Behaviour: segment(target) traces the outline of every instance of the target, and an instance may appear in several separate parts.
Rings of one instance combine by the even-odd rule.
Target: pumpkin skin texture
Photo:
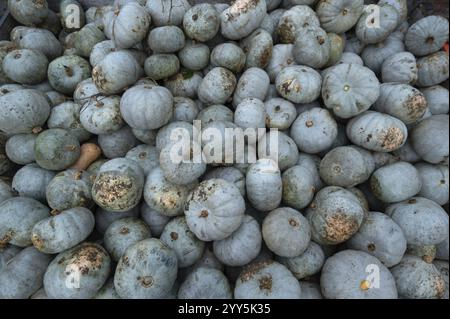
[[[235,284],[234,295],[235,299],[299,299],[301,296],[301,287],[298,281],[286,267],[277,262],[276,262],[270,260],[253,263],[247,266],[240,274]]]
[[[337,124],[336,122],[328,111],[324,109],[315,107],[309,111],[301,113],[294,122],[291,127],[290,134],[292,138],[296,143],[300,151],[313,154],[323,151],[330,147],[337,136],[338,132]]]
[[[174,100],[173,119],[174,121],[178,121],[193,122],[196,118],[199,112],[199,108],[196,102],[191,99],[184,97],[175,97]]]
[[[434,115],[422,121],[411,130],[411,144],[418,155],[425,161],[434,164],[448,164],[449,150],[449,145],[448,141],[449,137],[449,117],[446,113],[441,115]]]
[[[407,199],[415,195],[420,191],[422,184],[420,177],[414,166],[406,162],[399,162],[384,166],[376,170],[371,177],[370,184],[374,195],[384,202],[388,203],[399,202]]]
[[[90,58],[91,52],[96,44],[105,41],[105,36],[101,29],[97,25],[93,24],[88,24],[75,33],[73,41],[73,47],[76,53],[82,57],[86,58]]]
[[[436,258],[441,260],[445,260],[448,261],[449,259],[449,236],[447,236],[446,240],[436,245]]]
[[[359,0],[355,1],[349,0],[335,0],[327,1],[321,0],[317,5],[316,12],[322,26],[327,32],[342,33],[347,31],[355,25],[363,12],[364,0]]]
[[[417,81],[418,75],[417,63],[415,57],[409,52],[399,52],[389,57],[383,62],[381,71],[382,81],[386,83],[390,82],[408,84],[413,84]]]
[[[187,0],[158,0],[156,1],[147,1],[146,5],[146,9],[150,14],[152,18],[152,22],[155,26],[174,25],[180,25],[186,12],[192,7]]]
[[[332,299],[397,299],[398,295],[396,285],[394,278],[388,269],[376,258],[370,255],[365,252],[353,250],[344,250],[327,259],[323,267],[320,279],[321,289],[325,298]],[[379,269],[380,281],[380,287],[371,287],[371,283],[368,279],[368,273],[366,270],[369,265],[373,265]]]
[[[344,36],[333,33],[327,33],[328,38],[330,43],[330,46],[329,57],[325,65],[326,66],[332,66],[338,63],[341,59],[344,52],[345,44],[346,40]]]
[[[143,172],[140,166],[132,160],[123,158],[117,158],[107,162],[101,166],[93,185],[92,190],[92,197],[97,204],[104,209],[115,212],[123,212],[131,209],[137,205],[141,199],[144,182]]]
[[[185,37],[183,31],[179,28],[175,26],[161,26],[163,27],[158,27],[151,30],[148,36],[148,44],[151,50],[156,53],[173,53],[178,51],[182,49],[185,45]]]
[[[49,117],[50,111],[50,106],[48,101],[44,94],[34,89],[25,89],[23,90],[19,90],[0,96],[0,109],[3,109],[0,113],[0,130],[9,135],[24,133],[40,132],[41,128]]]
[[[401,297],[409,299],[438,299],[442,298],[445,292],[445,280],[437,268],[431,263],[427,263],[420,258],[419,257],[407,255],[403,259],[401,263],[396,266],[391,270],[396,282],[399,294]]]
[[[390,205],[386,209],[385,213],[393,219],[402,229],[408,244],[415,245],[433,245],[438,244],[444,241],[448,235],[448,216],[442,208],[434,202],[425,198],[419,197],[414,197],[406,201]]]
[[[115,212],[107,211],[98,206],[95,213],[95,225],[96,231],[102,235],[105,233],[107,228],[115,221],[123,218],[134,217],[139,217],[139,207],[135,207],[130,210],[123,212]]]
[[[401,228],[391,218],[385,214],[377,212],[368,212],[364,221],[358,231],[347,243],[349,248],[356,250],[363,251],[376,257],[387,267],[391,267],[399,263],[405,253],[407,245],[406,239]]]
[[[151,237],[151,232],[149,226],[143,221],[134,217],[129,217],[117,220],[110,224],[106,230],[104,236],[104,246],[114,261],[118,261],[124,254],[127,248],[142,240]]]
[[[140,165],[143,170],[145,175],[148,175],[152,169],[159,165],[159,150],[154,146],[143,144],[141,144],[128,151],[125,157],[131,159],[135,161]]]
[[[112,52],[106,55],[104,59],[99,62],[92,70],[92,78],[99,92],[108,95],[120,93],[127,87],[135,83],[143,74],[143,69],[133,55],[126,51],[119,51],[115,52]]]
[[[74,169],[70,169],[59,173],[48,183],[46,190],[46,196],[48,204],[53,210],[61,211],[76,207],[90,207],[93,203],[91,196],[91,190],[93,181],[95,176],[85,171],[79,171]]]
[[[84,129],[93,134],[99,135],[111,133],[117,131],[125,125],[121,115],[119,106],[121,100],[119,96],[98,96],[100,97],[95,97],[88,100],[84,104],[80,112],[80,121]]]
[[[85,110],[77,103],[70,101],[68,101],[54,106],[51,110],[51,112],[47,122],[47,126],[51,129],[56,128],[64,129],[77,138],[81,142],[88,140],[91,135],[90,132],[85,129],[81,122],[80,117],[80,112],[82,115]]]
[[[229,7],[220,13],[221,25],[221,32],[224,37],[233,40],[237,40],[246,37],[258,27],[265,17],[267,8],[265,0],[257,0],[253,1],[245,0],[238,0]]]
[[[215,46],[211,53],[210,59],[213,66],[218,66],[226,68],[236,73],[240,72],[244,68],[246,59],[246,55],[242,49],[234,43],[229,42],[227,43],[222,43]]]
[[[367,111],[351,119],[348,123],[346,129],[347,135],[351,142],[366,149],[379,152],[391,152],[403,146],[408,136],[407,128],[403,122],[389,115],[373,111]]]
[[[18,134],[9,138],[5,146],[6,156],[13,162],[21,165],[25,165],[34,162],[35,158],[34,153],[34,146],[37,135],[33,134]]]
[[[357,64],[361,66],[365,65],[364,64],[364,63],[360,56],[354,53],[350,52],[344,52],[343,51],[342,56],[338,62],[335,64]]]
[[[406,124],[411,124],[420,120],[424,114],[427,108],[427,102],[425,97],[418,89],[406,84],[385,83],[380,86],[380,95],[373,108],[374,110],[391,115],[401,120]]]
[[[408,51],[417,56],[424,56],[435,52],[441,49],[449,37],[449,21],[443,17],[435,15],[431,15],[423,18],[410,26],[405,36],[405,45]]]
[[[281,98],[272,98],[265,101],[266,115],[266,126],[269,128],[276,128],[280,130],[288,129],[297,117],[297,111],[293,103]]]
[[[122,116],[127,123],[131,128],[150,130],[159,128],[166,124],[171,119],[173,112],[173,97],[169,90],[161,86],[138,85],[127,90],[122,97],[120,103],[120,109]]]
[[[405,51],[403,40],[403,36],[398,33],[400,32],[394,32],[387,38],[382,42],[376,44],[372,44],[367,46],[362,50],[361,57],[365,65],[375,73],[378,74],[381,72],[382,65],[386,59],[395,54],[401,52]]]
[[[228,266],[242,266],[247,264],[257,257],[260,252],[262,243],[261,227],[255,219],[249,215],[246,214],[240,227],[228,237],[222,240],[214,241],[213,246],[214,254],[219,260],[219,261]]]
[[[154,54],[150,56],[145,60],[144,70],[146,75],[155,80],[159,80],[167,78],[176,74],[179,70],[180,66],[180,62],[177,56],[173,54]]]
[[[278,93],[284,98],[294,103],[309,103],[315,100],[319,97],[320,93],[322,79],[319,73],[310,67],[304,66],[288,66],[281,70],[275,79],[275,83]]]
[[[17,44],[11,41],[0,41],[0,83],[5,84],[14,82],[12,80],[8,78],[3,70],[2,64],[3,60],[8,54],[9,53],[17,49]]]
[[[208,172],[203,176],[203,180],[214,179],[214,178],[223,179],[229,182],[234,184],[239,190],[242,196],[245,196],[246,192],[245,187],[245,174],[238,169],[234,167],[218,167],[213,169]]]
[[[91,99],[95,98],[100,95],[100,94],[92,79],[93,78],[89,78],[85,80],[84,80],[77,84],[77,85],[73,94],[74,103],[75,102],[83,106],[88,103]]]
[[[8,0],[8,9],[15,20],[26,26],[33,26],[38,25],[44,22],[47,17],[48,13],[48,5],[47,1],[18,0]]]
[[[276,260],[288,268],[293,274],[297,279],[302,279],[314,275],[320,271],[325,261],[325,255],[320,245],[319,245],[311,241],[310,242],[306,250],[301,254],[290,258],[282,257],[278,257]],[[304,292],[304,286],[302,282],[302,295]]]
[[[134,135],[139,141],[149,145],[154,145],[156,140],[157,130],[148,130],[132,129],[132,132]]]
[[[171,183],[164,177],[164,173],[160,167],[156,167],[150,171],[150,172],[147,176],[143,193],[145,201],[150,209],[154,209],[162,215],[170,217],[182,214],[189,192],[197,184],[185,185],[178,185]]]
[[[190,40],[187,40],[185,46],[178,52],[178,56],[180,60],[182,66],[183,66],[187,69],[195,71],[200,71],[208,66],[210,57],[210,51],[209,47],[205,44],[199,43],[194,42]]]
[[[189,274],[181,285],[178,292],[178,299],[232,299],[232,292],[228,280],[221,271],[213,268],[202,267],[198,267]]]
[[[69,55],[65,56],[62,56],[52,61],[48,66],[47,75],[51,86],[57,91],[68,95],[72,95],[78,83],[90,77],[91,71],[91,67],[87,61],[79,56],[75,55]]]
[[[55,176],[55,172],[44,169],[40,167],[36,164],[32,163],[25,166],[19,169],[16,173],[13,178],[12,185],[13,190],[19,194],[19,196],[27,197],[35,199],[43,202],[46,200],[46,196],[45,192],[48,184],[53,178]]]
[[[24,197],[14,197],[3,201],[0,205],[0,245],[4,246],[9,243],[21,247],[26,247],[31,245],[31,232],[34,225],[41,220],[49,216],[50,209],[35,199]]]
[[[0,299],[27,299],[37,291],[42,284],[44,274],[52,257],[48,255],[41,253],[33,247],[28,247],[19,252],[1,269],[0,276]]]
[[[141,6],[137,3],[128,3],[118,8],[115,12],[111,11],[105,15],[111,15],[111,18],[107,19],[107,23],[105,25],[105,33],[108,38],[114,41],[116,48],[123,49],[130,48],[139,43],[145,38],[149,29],[151,21],[150,14]]]
[[[80,145],[78,140],[69,132],[63,129],[48,129],[37,136],[35,143],[35,159],[37,164],[44,169],[58,171],[63,170],[74,164],[80,155]]]
[[[441,165],[434,165],[426,163],[419,163],[415,165],[421,178],[422,182],[422,187],[418,195],[419,196],[435,201],[437,204],[442,205],[446,204],[449,200],[449,171],[447,166]]]
[[[160,240],[173,250],[177,256],[178,264],[178,268],[187,267],[192,265],[202,257],[205,246],[205,243],[197,238],[189,229],[185,216],[181,216],[173,219],[166,224],[160,236]]]
[[[422,92],[426,98],[428,107],[430,111],[433,115],[442,114],[447,114],[449,111],[449,90],[439,85],[438,85],[423,89]]]
[[[273,43],[272,36],[266,31],[260,28],[253,32],[247,37],[240,41],[240,45],[243,50],[246,54],[246,58],[245,67],[248,68],[254,67],[265,68],[269,61],[271,56],[273,47]]]
[[[274,82],[279,72],[284,68],[295,63],[294,57],[292,52],[293,48],[293,44],[277,44],[273,46],[272,53],[271,57],[265,69],[269,77],[271,82]]]
[[[233,97],[233,104],[235,107],[239,104],[245,99],[250,98],[254,98],[263,101],[267,93],[270,84],[270,80],[267,74],[264,70],[255,67],[251,67],[244,72],[239,79],[236,86]]]
[[[400,15],[398,10],[391,5],[387,4],[380,4],[373,7],[366,7],[355,28],[357,37],[364,43],[369,44],[373,44],[378,43],[386,39],[397,27],[400,21]],[[374,20],[372,15],[376,12],[380,15]],[[378,27],[375,25],[376,21],[379,23]],[[373,20],[369,20],[371,17]]]
[[[315,11],[306,5],[296,5],[285,11],[281,16],[278,23],[276,32],[280,43],[285,44],[293,44],[296,38],[296,33],[303,28],[312,27],[320,27],[320,23]]]
[[[258,128],[265,128],[266,114],[264,104],[262,101],[256,98],[246,98],[239,103],[236,107],[234,118],[234,123],[238,126],[244,129],[249,128],[257,129]]]
[[[77,245],[87,238],[94,229],[95,219],[91,211],[86,208],[81,207],[77,207],[62,211],[59,215],[49,217],[40,221],[34,225],[31,235],[31,239],[35,247],[40,251],[47,254],[53,254],[62,252]]]
[[[416,83],[419,87],[428,87],[433,86],[439,84],[443,82],[449,78],[449,56],[446,52],[440,51],[421,58],[417,60],[418,74],[418,79]]]
[[[175,252],[158,239],[150,238],[141,241],[129,247],[119,261],[116,270],[114,278],[114,285],[117,292],[121,298],[146,299],[164,298],[171,289],[176,279],[177,273],[177,258]]]
[[[319,27],[313,28],[302,28],[297,32],[292,53],[297,64],[304,65],[314,68],[322,68],[328,62],[331,45],[331,43],[325,31]]]
[[[88,299],[93,297],[103,286],[107,279],[110,272],[111,261],[106,251],[102,246],[92,243],[85,242],[61,253],[57,255],[50,264],[44,276],[44,288],[47,296],[53,299]],[[79,287],[76,289],[71,285],[66,284],[75,280],[79,283]]]
[[[334,113],[341,118],[351,118],[369,109],[378,99],[380,92],[379,82],[375,74],[368,68],[354,64],[340,64],[327,71],[322,84],[322,95],[324,102],[328,109],[332,109]]]
[[[161,214],[155,210],[150,208],[145,202],[143,202],[140,209],[140,218],[149,226],[151,233],[154,237],[159,237],[161,234],[165,226],[169,221],[170,217]]]
[[[291,208],[277,208],[269,213],[265,218],[262,225],[262,234],[264,241],[270,250],[279,256],[286,257],[294,257],[302,254],[308,247],[311,237],[311,233],[309,224],[306,218],[299,212]]]
[[[183,28],[187,36],[192,39],[197,41],[204,42],[212,39],[216,35],[219,30],[220,26],[220,18],[219,13],[214,6],[208,3],[201,3],[203,4],[198,4],[190,8],[185,14],[183,18]]]
[[[2,68],[7,77],[15,82],[31,85],[40,83],[45,80],[47,71],[48,63],[49,63],[47,57],[41,52],[37,50],[22,49],[12,51],[5,56],[3,60],[3,64]]]
[[[283,191],[283,195],[282,199],[285,204],[298,210],[306,207],[310,203],[314,196],[315,189],[315,182],[313,174],[307,168],[297,165],[291,167],[284,171],[282,175]]]
[[[288,135],[281,132],[273,131],[269,131],[263,138],[259,143],[259,152],[264,151],[263,154],[259,154],[259,159],[268,158],[277,161],[280,171],[284,171],[289,168],[293,166],[297,163],[299,155],[298,149],[293,139],[288,136]],[[271,149],[271,140],[277,138],[278,148],[277,153],[278,157],[276,158]],[[264,146],[263,144],[265,139],[266,145]],[[270,150],[269,154],[266,153]]]
[[[325,155],[320,163],[320,169],[319,167],[320,176],[324,182],[330,185],[345,187],[353,187],[364,182],[369,179],[370,176],[375,168],[375,163],[370,153],[354,146],[341,146],[333,149]]]
[[[138,140],[135,137],[131,130],[128,126],[124,126],[124,127],[114,132],[107,134],[102,134],[98,136],[98,143],[101,148],[103,155],[107,158],[111,159],[121,157],[126,157],[127,152],[139,144]]]
[[[187,71],[183,71],[178,73],[172,77],[164,81],[164,86],[172,92],[173,96],[179,96],[191,98],[193,99],[197,97],[198,88],[202,82],[203,78],[201,73],[197,72]]]
[[[365,210],[357,196],[351,192],[343,188],[335,186],[329,186],[322,189],[316,194],[314,199],[307,211],[307,218],[310,224],[311,230],[311,238],[317,243],[325,245],[335,245],[346,241],[357,232],[363,221]]]
[[[445,291],[443,297],[440,299],[448,299],[449,295],[449,265],[448,261],[435,260],[433,263],[434,266],[438,269],[442,276],[445,282]]]
[[[199,158],[195,157],[191,159],[190,154],[183,154],[180,160],[172,158],[174,150],[179,150],[184,152],[184,148],[179,148],[173,144],[169,144],[161,150],[159,158],[160,166],[166,179],[170,182],[179,185],[185,185],[193,183],[206,171],[206,164],[201,153]],[[200,149],[200,145],[194,141],[190,146],[190,150]],[[201,162],[197,162],[198,159]]]
[[[199,184],[188,197],[184,211],[189,228],[200,240],[205,241],[220,240],[225,238],[232,234],[242,223],[244,217],[245,205],[244,200],[237,187],[227,181],[220,179],[210,179]],[[220,223],[221,227],[217,227]]]
[[[9,185],[5,182],[1,180],[0,183],[0,204],[4,201],[9,198],[14,197],[14,193],[10,185]],[[1,267],[0,269],[1,271]]]
[[[246,175],[246,187],[248,199],[254,208],[261,211],[270,211],[278,207],[282,199],[282,181],[280,171],[276,163],[271,159],[260,159],[250,166]]]
[[[231,96],[236,86],[236,79],[233,73],[227,69],[220,67],[215,67],[210,71],[206,74],[198,88],[198,96],[200,100],[204,103],[208,105],[219,104],[224,104]]]

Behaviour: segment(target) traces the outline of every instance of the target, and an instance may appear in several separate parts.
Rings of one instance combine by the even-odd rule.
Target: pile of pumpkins
[[[191,3],[185,0],[60,1],[58,13],[50,9],[46,0],[8,0],[9,12],[19,25],[12,30],[9,41],[0,41],[0,176],[0,298],[248,298],[318,299],[323,298],[448,298],[449,222],[448,211],[449,191],[449,93],[444,83],[449,79],[448,19],[435,15],[410,22],[406,0],[297,0],[237,0],[231,3]],[[268,138],[277,139],[278,157],[261,156],[254,162],[172,162],[173,132],[194,132],[193,120],[201,121],[203,131],[210,128],[223,132],[230,128],[266,128]]]

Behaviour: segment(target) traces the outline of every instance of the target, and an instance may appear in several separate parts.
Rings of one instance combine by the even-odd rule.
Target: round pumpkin
[[[425,56],[440,50],[448,39],[449,35],[449,21],[443,17],[435,15],[430,15],[419,20],[410,26],[405,36],[405,45],[408,51],[417,56]]]

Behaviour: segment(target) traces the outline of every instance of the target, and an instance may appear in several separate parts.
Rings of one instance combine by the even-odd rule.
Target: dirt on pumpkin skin
[[[381,143],[381,147],[387,151],[392,151],[399,148],[403,142],[405,137],[401,129],[397,127],[389,127],[381,132],[379,139]]]
[[[326,218],[325,235],[325,239],[330,242],[342,242],[346,240],[357,231],[359,226],[357,221],[353,218],[349,217],[342,213],[338,213],[333,215]]]
[[[424,96],[419,92],[418,92],[411,95],[406,102],[406,108],[408,112],[408,116],[412,118],[413,119],[419,119],[422,117],[426,110],[427,106],[427,102]]]
[[[72,252],[72,254],[68,258],[62,257],[58,262],[60,265],[64,263],[68,265],[72,265],[74,269],[78,269],[82,275],[87,275],[92,270],[100,269],[102,267],[104,259],[106,256],[105,252],[100,249],[95,244],[87,243]]]
[[[128,206],[128,198],[130,194],[130,190],[133,188],[133,182],[131,178],[127,176],[119,175],[114,175],[103,173],[99,175],[97,180],[94,184],[93,189],[94,195],[96,200],[101,203],[107,207],[111,207],[118,208],[122,209]]]
[[[256,275],[263,269],[267,266],[273,263],[273,261],[271,260],[264,260],[266,261],[262,261],[254,263],[253,263],[246,267],[239,277],[242,282],[246,282],[252,279]]]

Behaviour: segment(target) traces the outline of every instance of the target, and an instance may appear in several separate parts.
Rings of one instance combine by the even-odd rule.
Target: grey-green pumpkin
[[[49,64],[47,72],[48,79],[51,85],[55,90],[68,95],[72,95],[78,83],[90,77],[91,72],[91,68],[88,62],[80,56],[74,55],[68,55],[66,56],[62,56],[54,60]]]
[[[24,89],[8,93],[0,96],[0,107],[2,111],[0,114],[0,130],[9,135],[24,133],[39,133],[50,114],[50,105],[48,100],[44,94],[34,89]]]
[[[127,152],[139,144],[139,142],[133,133],[130,127],[125,125],[118,130],[108,134],[104,134],[98,135],[98,143],[102,151],[103,155],[107,158],[112,159],[126,156]]]
[[[20,196],[33,198],[42,202],[45,202],[46,198],[46,189],[48,184],[52,180],[56,173],[52,171],[41,168],[38,164],[33,163],[24,166],[18,170],[15,174],[13,178],[12,185],[13,190],[19,194]]]
[[[92,190],[92,197],[99,206],[107,210],[121,212],[129,210],[137,205],[141,198],[144,185],[144,177],[142,169],[137,163],[132,160],[123,158],[117,158],[109,161],[101,166],[93,185]]]
[[[85,242],[81,244],[63,252],[57,255],[50,264],[47,269],[44,276],[44,288],[47,295],[53,299],[88,299],[93,297],[102,288],[108,277],[110,272],[111,262],[109,255],[103,247],[93,243]]]
[[[180,216],[173,219],[166,224],[160,236],[160,240],[173,250],[177,257],[178,263],[178,267],[187,267],[192,265],[202,257],[205,247],[205,243],[196,237],[194,233],[190,231],[189,227],[184,216]]]
[[[374,5],[365,7],[365,9],[358,22],[355,29],[357,37],[364,43],[369,44],[373,44],[378,43],[386,39],[397,27],[400,21],[400,13],[395,7],[389,4],[384,3],[382,4]]]
[[[322,26],[327,32],[342,33],[347,31],[355,25],[363,12],[364,1],[360,0],[356,1],[348,0],[335,0],[327,1],[321,0],[317,5],[316,12]]]
[[[91,135],[82,125],[80,118],[80,114],[82,109],[79,104],[71,101],[67,101],[56,105],[52,108],[47,124],[49,128],[58,128],[65,129],[77,138],[81,142],[88,140]]]
[[[207,267],[198,267],[191,272],[180,286],[178,293],[178,298],[183,299],[232,299],[232,291],[227,278],[220,270]]]
[[[46,0],[42,1],[20,0],[8,0],[8,8],[15,20],[19,22],[24,25],[30,26],[34,26],[42,23],[46,18],[48,14],[48,4]]]
[[[12,258],[8,262],[1,270],[0,275],[0,298],[5,299],[27,299],[37,291],[41,287],[44,274],[51,260],[51,256],[41,253],[33,247],[27,247],[19,252]]]
[[[140,241],[151,237],[152,235],[149,226],[143,221],[135,217],[127,217],[115,221],[109,225],[105,232],[103,240],[105,249],[106,249],[114,261],[118,261],[129,247]]]
[[[418,195],[432,200],[440,205],[444,205],[448,202],[449,198],[449,174],[448,167],[444,165],[434,165],[427,163],[418,163],[414,165],[418,171],[420,177],[422,181],[422,187]]]
[[[362,223],[364,218],[365,210],[357,196],[351,192],[343,188],[335,186],[329,186],[320,190],[315,196],[313,201],[307,211],[307,218],[310,224],[311,229],[312,239],[319,244],[331,245],[335,245],[346,241],[354,235],[358,230]]]
[[[76,207],[63,211],[57,215],[45,218],[34,225],[32,230],[31,237],[32,243],[38,250],[47,254],[53,254],[62,252],[77,245],[87,238],[92,232],[94,228],[95,220],[94,216],[90,210],[82,207]]]
[[[80,112],[80,120],[82,127],[90,133],[98,135],[111,133],[117,131],[125,125],[125,124],[120,112],[120,102],[121,98],[118,96],[112,95],[114,96],[95,96],[86,100],[84,102]]]
[[[15,82],[32,85],[40,83],[45,80],[49,61],[43,53],[37,50],[29,49],[21,49],[12,51],[5,56],[3,60],[3,64],[2,68],[7,77]]]
[[[3,201],[0,205],[0,245],[4,246],[9,243],[21,247],[28,247],[31,243],[31,232],[34,225],[41,220],[49,216],[50,209],[35,199],[24,197],[14,197]]]
[[[54,210],[61,211],[77,207],[91,207],[93,203],[91,196],[91,189],[95,176],[86,171],[81,171],[74,169],[69,169],[59,173],[48,183],[46,190],[46,196],[48,205]]]
[[[443,17],[435,15],[431,15],[421,19],[410,26],[405,36],[405,46],[410,52],[417,56],[424,56],[440,50],[448,39],[449,35],[449,23],[447,19]]]
[[[121,298],[139,299],[146,298],[163,298],[169,293],[175,281],[177,274],[177,257],[174,251],[161,241],[157,239],[152,238],[141,241],[129,247],[119,261],[116,270],[114,277],[114,285],[117,292]]]
[[[413,54],[409,52],[399,52],[389,57],[383,62],[381,70],[382,81],[385,83],[391,82],[409,84],[413,84],[417,81],[418,75],[417,62]]]
[[[286,99],[294,103],[309,103],[317,99],[320,94],[322,79],[319,73],[310,67],[304,66],[287,66],[280,71],[275,80],[276,87],[279,94]]]
[[[57,128],[58,129],[48,129],[38,135],[35,142],[35,159],[37,164],[43,168],[56,171],[63,170],[74,164],[80,155],[80,145],[78,139],[66,130]]]
[[[6,156],[13,162],[22,165],[30,164],[30,163],[34,162],[35,158],[34,153],[34,146],[37,135],[33,134],[18,134],[9,138],[5,146]]]

